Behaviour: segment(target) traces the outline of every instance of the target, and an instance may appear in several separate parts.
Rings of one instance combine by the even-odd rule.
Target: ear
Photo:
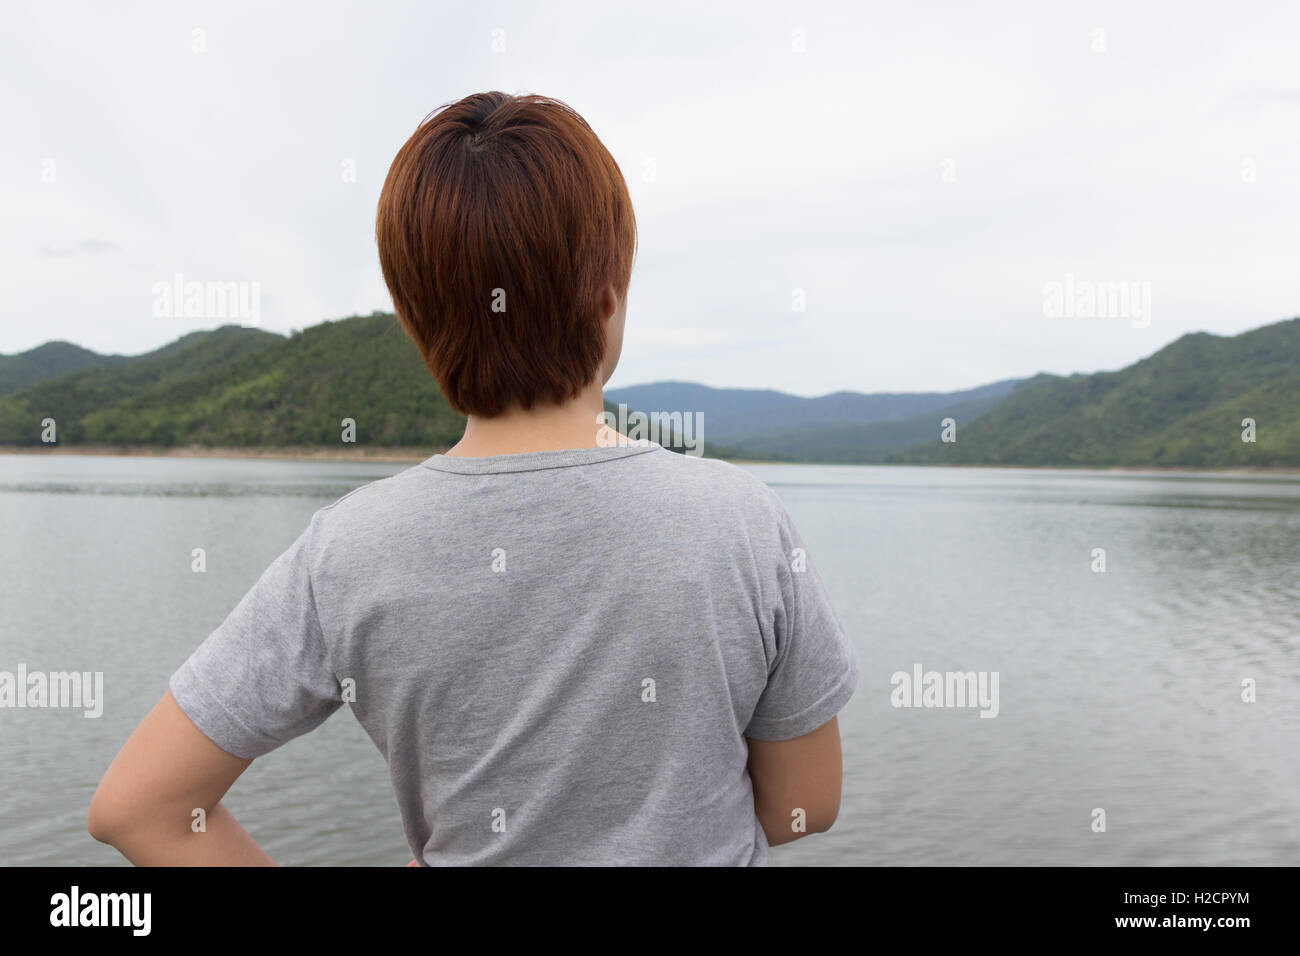
[[[612,285],[606,285],[601,291],[599,303],[600,307],[600,314],[602,321],[608,322],[617,312],[619,304],[619,299]]]

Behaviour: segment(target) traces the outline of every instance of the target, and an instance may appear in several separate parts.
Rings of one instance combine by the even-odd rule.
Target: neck
[[[469,415],[462,439],[445,453],[453,457],[482,457],[543,451],[598,447],[600,426],[597,417],[604,410],[602,384],[596,378],[575,398],[560,404],[535,405],[532,409],[525,410],[516,406],[499,415],[490,417]]]

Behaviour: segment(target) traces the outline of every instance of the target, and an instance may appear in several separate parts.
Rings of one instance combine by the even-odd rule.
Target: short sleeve
[[[342,705],[342,688],[328,665],[325,643],[317,612],[308,556],[309,529],[268,568],[221,625],[197,649],[170,678],[169,689],[181,708],[200,730],[227,753],[246,759],[256,758],[315,728]]]
[[[859,664],[856,649],[838,620],[822,580],[795,526],[782,506],[779,530],[781,553],[776,563],[776,606],[772,609],[776,651],[770,666],[767,684],[759,699],[744,736],[759,740],[787,740],[812,732],[833,718],[851,698],[857,684]]]

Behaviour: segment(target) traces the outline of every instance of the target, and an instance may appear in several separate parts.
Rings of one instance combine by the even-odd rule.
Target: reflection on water
[[[748,466],[778,491],[798,523],[863,659],[860,691],[840,716],[846,763],[844,805],[834,830],[773,852],[777,863],[990,864],[1294,864],[1300,862],[1300,480],[1291,477],[787,465]],[[404,464],[3,455],[0,459],[0,577],[5,583],[0,629],[0,670],[103,670],[107,708],[98,721],[57,710],[0,710],[0,863],[120,863],[84,833],[85,808],[102,771],[130,730],[163,691],[167,677],[322,505]],[[382,759],[351,717],[342,711],[317,731],[254,763],[226,802],[273,856],[285,864],[399,864],[409,860]],[[974,710],[894,708],[890,676],[919,664],[926,670],[999,672],[999,717],[981,720]],[[190,572],[191,551],[206,551],[208,572]],[[1106,810],[1106,833],[1090,829],[1097,808]],[[1095,549],[1105,549],[1106,573],[1094,573]],[[1256,703],[1240,700],[1246,679],[1256,686]]]

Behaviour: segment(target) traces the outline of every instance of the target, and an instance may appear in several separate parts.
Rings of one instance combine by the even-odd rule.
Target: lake
[[[844,805],[833,830],[772,851],[776,864],[1295,865],[1300,856],[1300,477],[747,464],[784,499],[860,653],[859,691],[840,716],[845,756]],[[122,741],[163,692],[169,676],[321,507],[361,484],[409,467],[389,464],[89,456],[0,455],[0,671],[103,671],[105,708],[97,720],[67,709],[0,709],[0,864],[113,865],[124,861],[86,835],[83,819],[94,787]],[[277,862],[310,865],[403,865],[409,858],[383,760],[345,707],[316,731],[255,762],[225,802]],[[997,714],[989,720],[973,707],[899,707],[894,675],[929,671],[997,675]],[[194,548],[206,549],[206,573],[190,570]]]

